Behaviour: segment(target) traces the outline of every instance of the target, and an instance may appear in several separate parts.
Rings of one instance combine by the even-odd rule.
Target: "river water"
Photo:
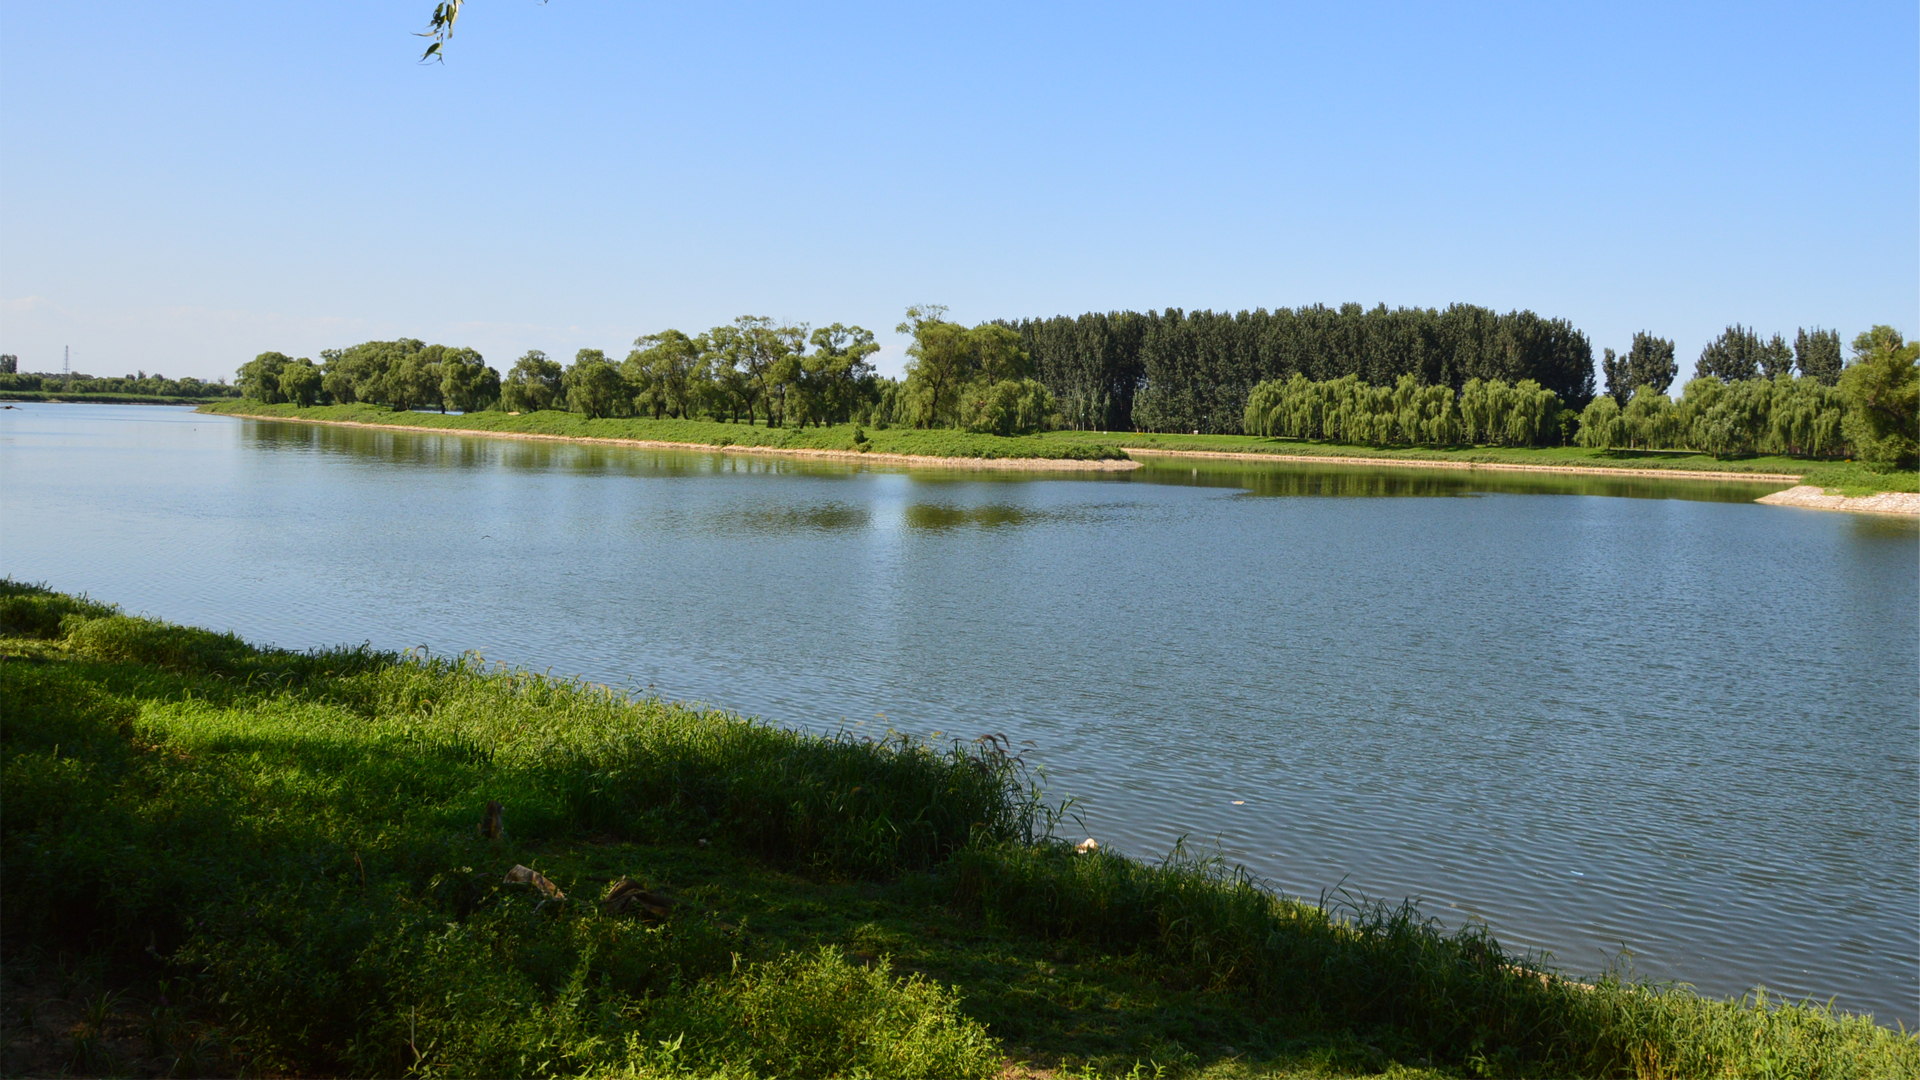
[[[1564,971],[1589,975],[1613,965],[1724,996],[1760,986],[1915,1026],[1920,997],[1920,528],[1910,521],[1753,505],[1765,485],[1179,461],[1116,475],[984,475],[265,423],[138,406],[29,405],[0,413],[0,572],[281,646],[428,646],[713,704],[797,727],[1012,737],[1101,843],[1153,858],[1184,836],[1294,894],[1413,898],[1446,923],[1483,919],[1505,945],[1549,952]]]

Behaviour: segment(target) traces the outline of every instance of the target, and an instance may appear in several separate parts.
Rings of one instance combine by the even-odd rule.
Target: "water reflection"
[[[1356,497],[1446,497],[1485,494],[1569,495],[1692,500],[1719,502],[1748,502],[1791,485],[1779,483],[1542,473],[1477,469],[1441,469],[1414,467],[1326,465],[1277,462],[1217,462],[1173,465],[1162,459],[1149,459],[1145,466],[1129,475],[1134,481],[1179,485],[1241,488],[1259,496]]]
[[[1058,520],[1067,516],[1023,507],[1007,505],[958,506],[943,504],[918,503],[905,508],[904,519],[908,527],[924,530],[948,530],[966,527],[991,528],[1032,524],[1051,519]]]
[[[1030,483],[1042,474],[906,467],[852,461],[730,455],[719,452],[664,450],[557,441],[492,438],[247,420],[242,422],[242,439],[257,449],[347,455],[402,465],[463,468],[502,467],[519,471],[549,471],[636,476],[787,475],[845,475],[851,472],[911,472],[921,484]],[[1453,469],[1145,457],[1143,467],[1128,472],[1056,474],[1079,481],[1238,488],[1260,497],[1453,497],[1481,494],[1532,494],[1748,502],[1789,485],[1783,483]],[[994,510],[928,506],[907,510],[907,524],[924,529],[1027,524],[1040,519],[1016,505]],[[789,528],[855,528],[849,516],[826,511],[817,521],[789,521]],[[779,528],[767,521],[755,529]]]

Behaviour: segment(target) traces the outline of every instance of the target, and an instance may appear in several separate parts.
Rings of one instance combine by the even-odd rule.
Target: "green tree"
[[[714,327],[701,338],[707,344],[706,359],[715,379],[714,388],[717,397],[724,405],[732,422],[738,423],[744,411],[747,424],[752,424],[761,391],[761,385],[753,370],[753,345],[747,334],[737,325]]]
[[[1629,429],[1622,410],[1612,393],[1613,385],[1609,380],[1609,393],[1596,396],[1580,415],[1576,442],[1581,446],[1604,449],[1627,446],[1629,441]]]
[[[1745,327],[1737,324],[1727,328],[1719,337],[1705,346],[1696,364],[1695,379],[1713,377],[1724,383],[1753,379],[1757,376],[1761,359],[1762,345],[1756,333]]]
[[[402,352],[388,369],[384,385],[384,403],[396,411],[410,411],[416,409],[437,408],[444,413],[446,406],[440,392],[442,373],[441,360],[446,351],[444,346],[422,346],[417,341],[411,343],[418,347]]]
[[[958,387],[971,375],[965,328],[942,319],[947,309],[942,305],[925,304],[907,308],[906,318],[896,327],[896,333],[912,334],[913,342],[908,346],[903,395],[908,398],[909,421],[920,427],[934,426],[950,414]]]
[[[577,351],[575,362],[564,372],[563,381],[568,409],[585,414],[589,419],[624,415],[631,410],[631,396],[629,387],[617,368],[607,360],[602,350],[584,348]]]
[[[1643,331],[1634,333],[1631,347],[1625,356],[1616,357],[1612,350],[1606,350],[1603,366],[1608,392],[1623,408],[1631,401],[1639,387],[1649,385],[1664,395],[1679,371],[1675,358],[1675,347],[1672,341]]]
[[[237,371],[237,383],[243,397],[267,404],[284,403],[287,399],[281,389],[280,377],[285,366],[292,362],[292,358],[275,351],[268,351],[257,355],[255,359],[241,366]]]
[[[1817,327],[1810,332],[1803,327],[1798,331],[1795,344],[1796,363],[1802,375],[1811,377],[1828,386],[1836,385],[1843,369],[1843,362],[1840,335],[1837,330],[1823,330]]]
[[[323,392],[323,372],[308,358],[303,358],[287,363],[281,370],[278,381],[281,399],[303,407],[312,407]]]
[[[563,369],[559,363],[550,359],[541,350],[530,350],[517,361],[502,384],[501,393],[502,407],[509,412],[522,413],[552,408],[562,400]]]
[[[1763,376],[1768,379],[1791,375],[1794,361],[1793,353],[1780,333],[1776,334],[1759,348],[1757,357]]]
[[[441,381],[440,396],[444,406],[466,413],[482,411],[497,403],[501,396],[501,382],[498,372],[485,364],[481,355],[471,348],[446,349],[440,360]]]
[[[1858,335],[1853,343],[1854,361],[1842,372],[1838,387],[1848,407],[1843,428],[1859,459],[1883,467],[1912,468],[1920,454],[1920,355],[1920,342],[1906,343],[1899,332],[1888,326],[1880,325]]]
[[[809,338],[813,350],[808,356],[809,371],[818,381],[822,422],[831,424],[851,420],[856,412],[873,400],[877,391],[874,367],[868,358],[880,349],[873,333],[858,326],[845,326],[837,322],[829,326],[814,330]]]
[[[13,354],[0,354],[0,374],[16,374],[18,369],[18,357]]]
[[[1051,427],[1056,411],[1052,395],[1042,383],[1030,378],[993,381],[982,379],[968,384],[960,395],[959,422],[969,432],[1006,436],[1029,433]]]
[[[1628,445],[1644,449],[1678,448],[1681,443],[1681,432],[1674,404],[1663,388],[1657,388],[1651,384],[1642,384],[1635,392],[1624,413],[1627,430]]]
[[[637,338],[622,370],[632,384],[647,394],[648,407],[657,419],[663,411],[677,418],[691,418],[695,413],[705,385],[710,380],[708,349],[706,339],[694,339],[677,330],[670,329],[660,333]]]

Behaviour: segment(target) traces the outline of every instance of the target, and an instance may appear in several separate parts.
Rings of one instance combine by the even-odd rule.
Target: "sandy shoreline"
[[[376,423],[224,412],[213,414],[266,421],[288,422],[421,433],[618,446],[626,448],[653,449],[846,461],[945,469],[1024,471],[1113,472],[1140,468],[1141,462],[1127,459],[972,458],[824,449],[764,447],[581,436]]]
[[[1820,487],[1809,485],[1802,485],[1760,498],[1758,502],[1769,505],[1795,507],[1819,510],[1912,516],[1920,516],[1920,494],[1903,492],[1885,492],[1863,497],[1850,497],[1825,494]]]

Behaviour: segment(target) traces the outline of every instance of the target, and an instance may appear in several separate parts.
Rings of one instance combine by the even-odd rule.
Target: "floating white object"
[[[1079,853],[1085,854],[1098,851],[1100,844],[1094,839],[1090,837],[1075,845],[1075,850]]]
[[[1231,804],[1236,806],[1245,805],[1245,800],[1233,800]]]

